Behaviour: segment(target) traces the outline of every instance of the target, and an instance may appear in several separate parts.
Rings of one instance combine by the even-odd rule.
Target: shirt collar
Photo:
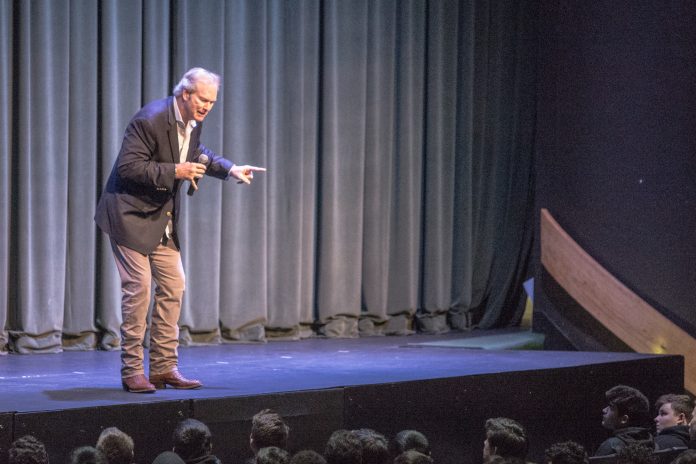
[[[177,122],[181,127],[185,127],[185,125],[179,109],[177,101],[177,97],[176,96],[172,99],[173,103],[175,118]],[[188,122],[191,128],[195,128],[197,124],[196,120],[192,120]]]

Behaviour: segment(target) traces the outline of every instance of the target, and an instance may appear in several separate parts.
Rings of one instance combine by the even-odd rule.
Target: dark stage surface
[[[292,342],[270,342],[266,344],[235,344],[180,348],[180,369],[188,376],[201,379],[205,386],[199,390],[184,391],[169,389],[146,395],[126,393],[121,389],[119,373],[119,352],[69,352],[41,355],[12,355],[0,357],[0,412],[21,412],[46,411],[136,403],[234,397],[337,388],[351,386],[383,384],[509,372],[564,368],[644,359],[652,356],[632,353],[608,353],[521,351],[499,351],[423,346],[418,344],[431,341],[452,340],[498,332],[475,332],[435,336],[419,335],[396,337],[375,337],[356,339],[314,339]]]
[[[287,421],[291,429],[289,450],[313,449],[321,453],[332,431],[339,429],[372,428],[391,438],[402,429],[418,429],[429,438],[436,464],[480,464],[484,421],[491,417],[507,416],[522,421],[530,438],[530,461],[541,462],[544,449],[554,442],[573,439],[593,449],[606,435],[600,425],[605,390],[621,382],[639,388],[653,401],[659,394],[683,390],[683,357],[628,353],[568,352],[466,349],[457,339],[471,345],[478,336],[495,342],[476,346],[501,346],[499,341],[529,334],[516,331],[474,331],[437,336],[377,337],[354,339],[319,339],[261,344],[233,344],[180,349],[180,368],[186,375],[202,379],[205,385],[201,390],[162,390],[152,394],[130,394],[120,389],[119,352],[69,352],[47,355],[12,355],[0,357],[0,464],[5,464],[11,440],[30,433],[46,443],[51,462],[66,462],[70,452],[78,446],[93,445],[104,427],[115,426],[132,436],[136,445],[135,463],[148,464],[163,450],[171,449],[171,435],[178,422],[187,417],[199,419],[212,429],[215,454],[226,464],[243,464],[250,457],[249,436],[252,415],[264,408],[276,409]],[[423,346],[436,341],[446,346]]]

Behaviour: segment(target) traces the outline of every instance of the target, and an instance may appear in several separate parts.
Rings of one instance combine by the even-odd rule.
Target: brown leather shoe
[[[124,390],[128,392],[139,393],[154,393],[156,389],[154,385],[148,381],[144,374],[140,374],[135,376],[124,378],[122,378],[122,386]]]
[[[195,379],[186,379],[177,369],[164,374],[151,374],[149,379],[156,389],[165,389],[167,384],[176,389],[194,389],[202,386],[202,382]]]

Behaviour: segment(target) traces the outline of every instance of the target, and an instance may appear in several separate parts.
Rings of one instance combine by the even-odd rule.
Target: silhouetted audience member
[[[635,441],[626,444],[616,453],[616,464],[655,464],[654,449],[640,442]]]
[[[690,419],[689,425],[689,429],[690,439],[689,448],[692,449],[696,449],[696,405],[694,409],[692,412],[691,421]]]
[[[527,464],[525,460],[518,457],[511,456],[507,456],[491,455],[487,461],[487,464]]]
[[[212,436],[208,427],[203,423],[195,419],[184,419],[176,428],[173,435],[173,451],[183,459],[188,464],[220,464],[219,458],[212,454]]]
[[[488,462],[489,458],[494,455],[505,457],[511,457],[525,460],[528,450],[528,441],[525,429],[519,422],[509,418],[491,418],[486,421],[485,426],[486,438],[484,442],[483,455],[483,461]]]
[[[604,441],[595,452],[593,456],[604,456],[618,453],[622,448],[631,443],[641,444],[649,449],[654,449],[654,441],[651,433],[647,426],[649,424],[650,406],[646,397],[638,389],[623,385],[618,385],[608,390],[605,394],[608,405],[603,410],[602,426],[606,429],[612,431],[613,436]]]
[[[430,446],[428,440],[424,434],[415,430],[401,430],[389,443],[391,454],[393,458],[408,450],[414,450],[429,456],[431,452]]]
[[[265,447],[258,450],[255,457],[255,464],[288,464],[290,457],[288,452],[281,448],[273,446],[269,447]]]
[[[394,464],[433,464],[434,462],[431,456],[421,453],[413,449],[402,452],[393,460]]]
[[[553,444],[545,450],[545,464],[588,464],[589,462],[588,454],[583,446],[573,441],[566,441]]]
[[[696,449],[690,449],[685,451],[680,454],[673,460],[671,464],[696,464]]]
[[[327,464],[326,459],[322,455],[317,452],[313,450],[302,450],[293,455],[290,460],[290,464]]]
[[[340,429],[333,432],[326,444],[324,456],[328,464],[362,464],[362,445],[359,438],[350,430]]]
[[[116,427],[108,427],[102,431],[98,439],[96,446],[106,457],[109,464],[129,464],[133,463],[134,457],[134,443],[131,437]]]
[[[26,435],[14,441],[9,449],[8,464],[49,464],[49,459],[44,444],[32,435]]]
[[[371,429],[364,428],[352,431],[360,440],[362,449],[362,464],[388,464],[390,460],[390,455],[388,441],[385,436]]]
[[[182,458],[177,454],[172,451],[165,451],[158,455],[155,459],[152,464],[185,464]]]
[[[274,446],[283,449],[287,449],[287,446],[290,429],[281,416],[276,412],[270,409],[263,409],[253,416],[250,437],[250,447],[255,454],[262,448]]]
[[[73,450],[70,456],[69,463],[72,464],[108,464],[106,456],[101,451],[94,447],[90,446],[82,446],[84,447],[79,447]]]
[[[690,441],[689,426],[694,408],[694,402],[689,395],[667,394],[658,398],[655,405],[657,411],[657,415],[654,420],[656,425],[656,432],[655,443],[659,449],[667,449],[677,447],[687,447]]]

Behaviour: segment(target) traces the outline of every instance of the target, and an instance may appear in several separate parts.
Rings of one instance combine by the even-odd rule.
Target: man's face
[[[692,414],[692,418],[689,424],[690,439],[693,441],[696,441],[696,407],[695,407]]]
[[[619,415],[616,407],[612,405],[608,405],[603,409],[602,426],[609,430],[615,430],[619,425]]]
[[[183,108],[181,108],[182,118],[187,122],[191,120],[202,122],[210,111],[216,101],[217,97],[218,88],[215,84],[204,82],[197,82],[195,92],[189,92],[185,90],[182,94]]]
[[[660,408],[657,415],[654,420],[656,425],[656,430],[658,433],[666,428],[671,427],[678,425],[686,425],[686,420],[683,414],[676,414],[672,408],[671,403],[664,403]]]

